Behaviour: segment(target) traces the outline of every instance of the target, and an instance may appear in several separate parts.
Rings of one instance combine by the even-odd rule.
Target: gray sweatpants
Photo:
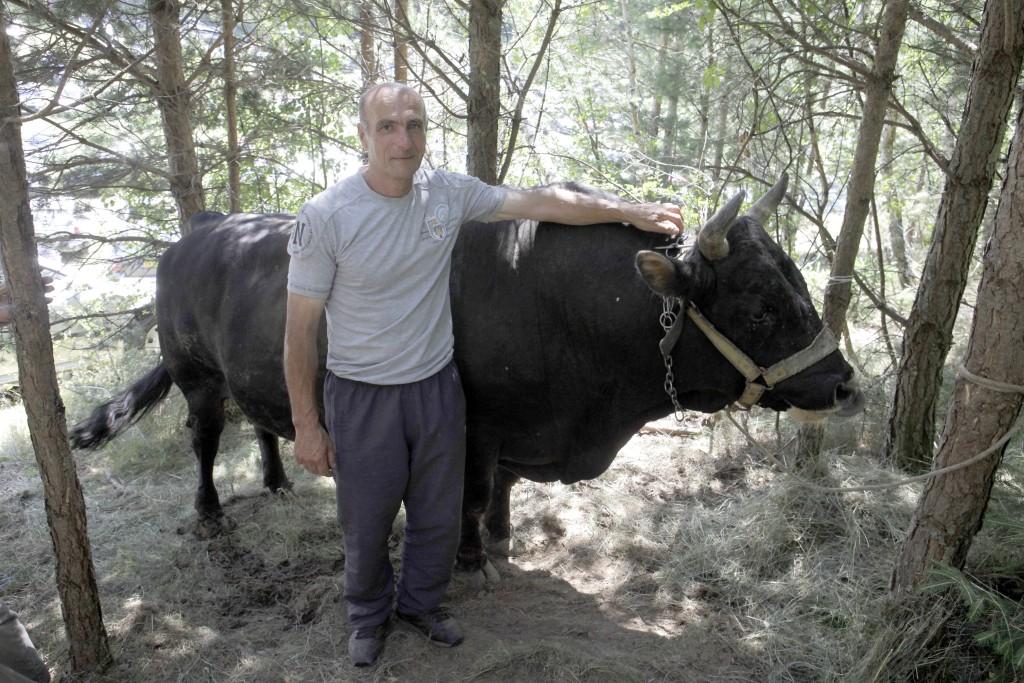
[[[336,450],[335,470],[338,516],[344,535],[345,561],[345,598],[352,629],[376,627],[389,617],[395,593],[394,573],[388,556],[387,541],[400,505],[404,502],[406,509],[405,537],[397,593],[397,609],[404,613],[421,614],[438,607],[448,587],[459,540],[465,457],[465,403],[459,376],[453,361],[432,377],[410,384],[380,386],[340,378],[329,372],[324,386],[325,420]]]
[[[50,681],[50,673],[32,643],[26,630],[19,620],[17,614],[12,611],[0,600],[0,683],[45,683]]]

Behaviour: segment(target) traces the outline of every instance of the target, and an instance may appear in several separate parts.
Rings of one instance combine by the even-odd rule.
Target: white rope
[[[854,275],[848,275],[846,276],[830,276],[826,284],[826,289],[835,285],[849,284],[854,281]]]
[[[962,469],[978,463],[1003,447],[1017,431],[1024,427],[1024,410],[1022,410],[1006,433],[986,449],[967,460],[935,470],[925,474],[902,479],[887,484],[870,484],[853,487],[824,487],[792,475],[797,484],[815,491],[825,493],[842,493],[886,490],[926,480]],[[963,366],[959,366],[958,375],[983,387],[1006,393],[1024,393],[1024,385],[1017,385],[984,378],[970,372]],[[774,455],[769,453],[755,441],[748,431],[733,418],[731,408],[726,414],[729,419],[746,437],[759,450],[778,465],[782,464]]]
[[[990,379],[982,377],[970,372],[963,364],[958,368],[958,376],[981,386],[998,392],[1009,393],[1024,393],[1024,385],[1018,385]]]

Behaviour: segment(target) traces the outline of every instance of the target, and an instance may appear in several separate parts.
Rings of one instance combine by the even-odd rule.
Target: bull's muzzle
[[[835,415],[843,417],[851,416],[859,413],[863,410],[865,401],[864,396],[860,389],[856,378],[851,378],[850,380],[839,383],[836,387],[834,394],[834,405],[836,409]]]

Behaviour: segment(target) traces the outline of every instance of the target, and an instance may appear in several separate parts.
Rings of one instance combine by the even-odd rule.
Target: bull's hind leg
[[[213,468],[225,422],[224,403],[225,397],[220,384],[208,383],[200,386],[190,386],[183,389],[189,410],[189,423],[192,433],[192,446],[197,458],[199,482],[195,502],[201,525],[208,520],[217,520],[224,515],[213,480]]]
[[[475,431],[471,426],[467,435],[467,451],[462,512],[461,538],[457,556],[457,567],[460,571],[473,572],[483,571],[486,561],[481,532],[481,523],[489,505],[496,461],[496,455],[491,455],[494,449],[483,447],[475,437]]]
[[[280,454],[278,437],[270,432],[256,428],[256,434],[260,449],[264,486],[275,493],[282,490],[291,489],[292,485],[285,474]]]
[[[513,486],[519,481],[519,477],[499,465],[494,472],[494,486],[491,494],[489,507],[486,515],[485,522],[489,537],[486,550],[494,554],[508,557],[513,554],[512,535],[510,516],[510,494]]]

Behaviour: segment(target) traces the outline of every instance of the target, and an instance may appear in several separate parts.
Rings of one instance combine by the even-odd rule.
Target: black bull
[[[509,541],[509,490],[517,478],[570,483],[602,474],[626,441],[645,423],[674,410],[664,388],[665,367],[659,351],[661,299],[651,292],[690,299],[715,326],[763,368],[807,346],[822,327],[798,269],[755,218],[767,215],[763,207],[755,216],[726,217],[727,256],[701,246],[672,261],[649,251],[665,242],[664,237],[615,224],[574,227],[523,221],[464,225],[455,248],[451,279],[456,355],[467,398],[467,462],[460,567],[482,569],[485,560],[479,524],[485,522],[492,543]],[[163,399],[174,382],[184,393],[200,475],[196,503],[201,520],[223,515],[211,473],[224,421],[224,399],[232,398],[255,427],[261,451],[264,484],[273,491],[289,485],[281,464],[277,437],[294,438],[282,364],[288,258],[285,247],[294,218],[282,215],[206,215],[195,217],[192,232],[167,250],[159,262],[156,299],[162,363],[73,429],[72,444],[89,449],[104,443]],[[746,382],[692,323],[685,327],[672,353],[678,399],[683,409],[717,412],[739,398]],[[852,383],[852,369],[837,350],[763,395],[759,402],[767,408],[852,413],[860,406],[860,395]]]

